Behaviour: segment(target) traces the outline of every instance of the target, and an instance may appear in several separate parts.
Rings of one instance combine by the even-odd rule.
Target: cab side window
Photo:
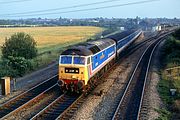
[[[87,64],[90,64],[90,57],[88,57],[87,62]]]

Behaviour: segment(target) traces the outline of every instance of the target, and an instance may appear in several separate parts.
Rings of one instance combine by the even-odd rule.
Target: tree
[[[4,60],[0,61],[0,77],[8,76],[13,77],[19,76],[17,75],[19,74],[17,70],[13,69],[10,65],[9,67],[10,60],[6,59],[2,59]]]
[[[14,70],[16,71],[16,75],[21,76],[31,69],[32,67],[31,62],[23,57],[16,57],[8,56],[8,66],[9,66]]]
[[[36,43],[34,39],[29,35],[22,32],[18,33],[16,33],[12,35],[9,39],[6,38],[5,42],[2,47],[2,56],[3,58],[7,58],[8,60],[8,56],[19,57],[24,57],[26,59],[31,59],[37,56],[37,52]]]
[[[180,29],[176,30],[173,34],[173,36],[179,40],[180,40]]]

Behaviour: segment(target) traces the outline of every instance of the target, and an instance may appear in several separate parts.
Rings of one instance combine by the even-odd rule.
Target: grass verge
[[[163,65],[163,67],[160,74],[161,74],[161,79],[158,84],[158,91],[162,100],[166,107],[166,109],[162,109],[156,110],[160,115],[157,120],[163,120],[176,119],[180,119],[180,75],[180,68],[178,72],[178,70],[174,68],[180,66],[180,42],[175,37],[171,36],[166,41],[164,46],[162,50],[162,58],[161,58]],[[175,95],[172,95],[171,89],[176,89]],[[168,69],[171,68],[173,69]]]

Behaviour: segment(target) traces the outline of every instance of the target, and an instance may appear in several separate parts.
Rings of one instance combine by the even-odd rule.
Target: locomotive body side
[[[92,61],[90,73],[91,77],[92,77],[101,69],[106,65],[109,64],[107,63],[113,59],[115,59],[116,48],[116,44],[115,43],[105,49],[100,51],[101,52],[95,53],[97,54],[92,55],[91,59]]]

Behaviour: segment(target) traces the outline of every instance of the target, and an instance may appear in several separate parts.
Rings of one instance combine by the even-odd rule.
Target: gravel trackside
[[[160,52],[159,52],[162,47],[164,43],[164,42],[165,41],[161,42],[159,46],[157,48],[153,57],[153,60],[151,64],[150,71],[150,76],[147,78],[150,80],[149,83],[150,84],[149,87],[149,92],[148,90],[146,97],[147,95],[149,103],[148,120],[154,120],[158,118],[159,117],[159,113],[155,110],[158,109],[165,107],[165,105],[163,105],[163,103],[159,95],[157,88],[158,83],[160,79],[160,77],[159,72],[161,63],[160,58]]]
[[[112,70],[110,74],[107,78],[103,79],[104,82],[97,86],[93,92],[87,97],[87,100],[86,100],[75,114],[73,117],[73,119],[78,120],[109,120],[109,118],[111,115],[114,102],[116,102],[119,97],[119,95],[122,95],[122,91],[124,88],[124,86],[127,82],[129,75],[134,67],[135,67],[135,63],[136,63],[139,57],[141,52],[143,51],[142,49],[138,49],[135,53],[124,59],[115,70]],[[100,93],[100,91],[103,91],[102,95],[97,96],[97,93]]]

